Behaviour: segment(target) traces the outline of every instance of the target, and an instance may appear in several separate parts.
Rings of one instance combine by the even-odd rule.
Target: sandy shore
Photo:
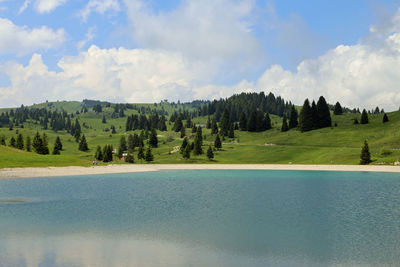
[[[78,167],[74,166],[68,167],[56,167],[34,168],[6,168],[0,170],[0,179],[24,178],[47,177],[72,176],[102,174],[140,172],[144,172],[166,170],[215,170],[220,169],[243,170],[247,170],[251,169],[256,170],[305,170],[328,171],[356,171],[379,172],[400,172],[400,166],[377,166],[371,165],[367,166],[357,165],[296,165],[274,164],[190,164],[134,164],[132,165],[116,165],[85,167]]]

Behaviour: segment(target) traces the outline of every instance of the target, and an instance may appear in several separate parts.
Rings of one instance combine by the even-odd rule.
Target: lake
[[[190,171],[172,171],[71,177],[4,180],[0,181],[0,267],[37,266],[206,266],[400,266],[400,174],[396,173],[237,170],[194,170]]]

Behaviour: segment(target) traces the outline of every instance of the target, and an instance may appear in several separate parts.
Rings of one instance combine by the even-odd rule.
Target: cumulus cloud
[[[96,12],[100,14],[103,14],[108,11],[112,11],[116,12],[120,11],[120,6],[118,0],[90,0],[83,10],[81,10],[79,14],[83,20],[84,21],[86,21],[92,12]]]
[[[203,60],[216,59],[230,60],[235,59],[241,59],[243,62],[256,59],[260,54],[259,44],[252,33],[252,25],[251,21],[256,6],[254,0],[236,1],[220,0],[182,1],[177,8],[169,12],[161,12],[155,13],[149,5],[140,0],[124,0],[128,15],[133,25],[133,36],[135,41],[141,46],[152,49],[163,49],[182,53],[184,56]]]
[[[43,13],[49,13],[51,12],[59,6],[65,4],[67,0],[35,0],[34,3],[34,7],[35,11],[42,14]],[[18,13],[20,14],[24,12],[32,2],[31,0],[25,0],[25,1],[21,7],[20,8]]]
[[[57,46],[61,44],[65,41],[65,32],[62,28],[55,31],[45,26],[38,28],[29,29],[28,27],[24,26],[18,26],[8,19],[0,18],[0,30],[1,34],[0,43],[0,54],[13,53],[19,55],[25,55],[37,50],[46,50]]]

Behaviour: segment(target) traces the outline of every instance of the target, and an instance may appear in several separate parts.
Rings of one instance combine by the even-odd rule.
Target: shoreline
[[[114,165],[100,166],[82,167],[78,166],[62,167],[46,167],[10,168],[0,169],[0,180],[5,179],[30,178],[41,178],[88,175],[105,174],[132,173],[137,172],[145,172],[169,170],[296,170],[319,171],[340,171],[375,172],[395,172],[400,173],[400,166],[387,166],[365,165],[312,165],[280,164],[134,164],[130,165]]]

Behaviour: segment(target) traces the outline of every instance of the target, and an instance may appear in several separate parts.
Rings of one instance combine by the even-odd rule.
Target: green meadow
[[[191,159],[183,159],[181,154],[177,151],[183,140],[178,133],[172,131],[172,124],[167,122],[168,132],[158,132],[159,147],[153,149],[154,159],[153,163],[165,164],[222,163],[242,164],[247,163],[271,164],[275,163],[286,164],[359,164],[361,148],[365,139],[369,143],[373,164],[391,165],[400,159],[400,111],[387,113],[390,122],[382,123],[382,114],[369,114],[369,125],[353,124],[354,117],[360,120],[360,114],[345,113],[339,116],[332,115],[332,124],[337,126],[315,130],[303,133],[293,129],[286,132],[280,132],[282,118],[271,114],[272,129],[262,132],[247,132],[235,130],[235,138],[224,138],[221,150],[214,151],[214,160],[208,160],[205,154],[198,156],[191,155]],[[103,108],[103,112],[97,115],[93,110],[76,115],[80,121],[82,132],[86,137],[90,150],[86,152],[78,151],[78,144],[72,136],[65,131],[42,130],[39,125],[28,121],[24,124],[24,128],[15,127],[11,130],[7,128],[0,128],[0,136],[6,136],[7,146],[0,146],[0,168],[17,167],[76,166],[91,166],[97,145],[112,144],[116,149],[122,135],[126,137],[135,131],[125,132],[126,118],[111,118],[113,108]],[[61,138],[63,149],[60,155],[41,155],[12,148],[8,145],[11,137],[17,138],[17,133],[21,133],[25,139],[28,134],[32,139],[36,131],[47,134],[50,152],[57,136]],[[69,112],[81,109],[81,102],[64,102],[50,103],[52,109],[63,109]],[[203,129],[203,148],[204,152],[213,144],[215,136],[211,135],[210,129]],[[170,114],[183,108],[182,104],[175,107],[165,104],[164,109]],[[206,124],[207,117],[198,117],[193,119],[193,123]],[[137,159],[137,148],[134,154],[136,163],[152,164]],[[115,126],[117,133],[113,134],[105,129],[110,129],[111,125]],[[112,164],[127,164],[114,157]],[[126,110],[125,115],[137,114],[137,110]],[[155,108],[154,104],[136,104],[146,107]],[[187,136],[192,136],[191,129],[186,129]],[[49,106],[48,102],[34,107]],[[106,123],[102,123],[103,114],[106,116]],[[157,109],[163,108],[163,104],[158,104]]]

